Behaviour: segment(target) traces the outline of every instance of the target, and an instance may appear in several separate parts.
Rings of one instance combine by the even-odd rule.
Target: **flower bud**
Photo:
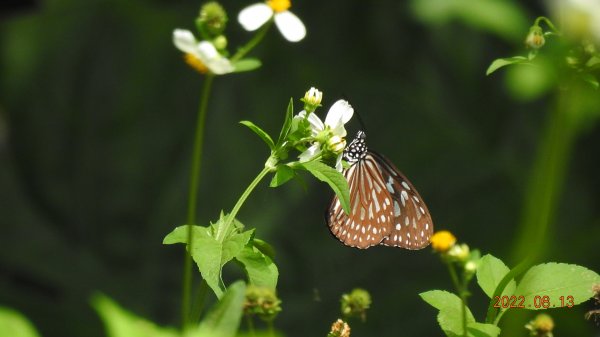
[[[470,250],[467,244],[455,244],[446,252],[447,256],[454,260],[463,262],[467,260],[469,257]]]
[[[525,325],[525,328],[530,331],[530,336],[541,337],[551,337],[553,336],[552,332],[554,325],[553,319],[549,315],[545,314],[539,314],[531,321]]]
[[[213,37],[221,35],[224,32],[228,19],[227,13],[224,9],[218,2],[213,1],[207,3],[202,6],[198,17],[196,20],[196,25],[205,39],[209,39]]]
[[[219,35],[213,40],[213,44],[217,50],[224,50],[227,46],[228,42],[226,37],[223,35]]]
[[[365,289],[356,288],[349,294],[343,294],[341,300],[341,311],[344,316],[349,318],[352,317],[357,317],[364,321],[366,320],[366,312],[369,308],[371,304],[371,297],[369,293]]]
[[[340,154],[345,148],[346,144],[346,140],[339,136],[335,135],[331,137],[330,137],[327,142],[327,149],[336,154]]]
[[[451,247],[455,245],[456,241],[456,238],[451,232],[444,230],[435,233],[431,238],[431,243],[432,247],[436,252],[440,252],[442,253],[448,251]]]
[[[545,39],[542,28],[539,26],[535,25],[530,28],[530,29],[525,41],[526,46],[529,48],[536,50],[542,47],[545,43]]]
[[[304,109],[307,113],[308,114],[315,111],[317,108],[321,106],[321,104],[323,93],[317,89],[313,87],[311,87],[305,94],[301,101],[304,102]]]
[[[477,268],[477,263],[474,261],[469,261],[465,264],[464,268],[466,272],[470,274],[474,274],[476,272]]]
[[[281,302],[276,295],[274,290],[266,287],[260,287],[249,285],[246,290],[246,296],[244,306],[244,313],[247,315],[256,315],[261,319],[265,321],[270,321],[274,319],[281,310],[280,306]]]
[[[350,335],[350,327],[347,323],[340,319],[337,320],[337,321],[332,324],[330,333],[326,336],[329,337],[349,337]]]

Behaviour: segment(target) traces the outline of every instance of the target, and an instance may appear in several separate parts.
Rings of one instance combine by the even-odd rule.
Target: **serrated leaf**
[[[295,175],[295,173],[293,169],[286,165],[279,165],[270,183],[270,187],[277,187],[282,185],[292,179]]]
[[[595,295],[592,289],[594,285],[600,284],[600,275],[593,271],[581,266],[571,264],[557,263],[547,263],[534,266],[527,271],[518,284],[514,294],[517,296],[523,296],[525,300],[524,304],[525,308],[533,310],[546,309],[539,304],[543,296],[548,296],[549,301],[548,308],[552,308],[561,307],[560,297],[564,296],[564,305],[567,305],[567,296],[572,296],[574,305],[581,304]],[[537,300],[535,296],[539,296]]]
[[[501,330],[498,326],[491,324],[481,323],[475,322],[471,322],[467,324],[467,332],[469,337],[496,337],[500,335]]]
[[[315,177],[319,180],[327,183],[331,187],[338,197],[343,208],[347,215],[350,213],[350,201],[348,184],[346,178],[341,173],[325,164],[317,161],[312,161],[310,162],[302,163],[301,166],[311,173]]]
[[[223,266],[241,252],[253,235],[254,230],[247,231],[240,233],[231,233],[225,236],[221,243],[212,236],[208,227],[193,226],[192,257],[207,284],[219,299],[223,294],[223,290],[221,286],[221,271]],[[176,228],[166,236],[163,242],[165,244],[184,243],[189,251],[187,244],[187,226],[181,226]],[[223,214],[219,221],[225,221],[225,217]]]
[[[242,121],[239,123],[246,126],[249,128],[255,133],[268,145],[271,150],[275,150],[275,145],[271,137],[263,130],[259,127],[257,126],[253,123],[249,121]]]
[[[198,334],[203,335],[217,337],[234,337],[239,327],[243,311],[243,305],[245,297],[245,291],[246,287],[243,281],[237,281],[230,286],[219,301],[210,311],[205,318],[200,324],[198,330]]]
[[[287,108],[283,126],[280,132],[280,134],[277,143],[277,147],[278,147],[282,146],[288,135],[292,126],[293,116],[293,99],[291,98]]]
[[[8,308],[4,307],[0,307],[0,336],[23,337],[39,337],[39,335],[32,323],[24,316],[20,313],[15,310]]]
[[[261,61],[255,58],[248,58],[237,61],[233,64],[234,68],[234,72],[244,72],[251,71],[257,69],[261,67],[262,63]]]
[[[276,288],[278,277],[278,269],[271,258],[252,245],[247,245],[235,258],[243,267],[246,272],[250,284],[267,287],[274,289]]]
[[[440,326],[447,336],[459,335],[463,335],[462,314],[462,300],[456,295],[447,291],[437,290],[432,290],[419,294],[423,300],[439,310],[437,319]],[[467,323],[475,323],[475,319],[470,310],[466,307]]]
[[[502,279],[510,270],[501,260],[489,254],[488,254],[480,258],[476,276],[478,284],[487,296],[491,298],[498,285]],[[516,282],[512,279],[505,288],[502,295],[513,295],[514,291],[516,288]]]
[[[179,337],[180,335],[174,328],[158,326],[152,322],[127,311],[119,306],[116,302],[102,294],[97,294],[92,297],[92,305],[99,315],[104,323],[106,332],[108,337]]]
[[[486,75],[489,75],[501,68],[508,65],[521,63],[526,62],[529,60],[525,57],[521,56],[514,56],[516,57],[504,58],[500,58],[493,61],[490,65],[486,71]]]

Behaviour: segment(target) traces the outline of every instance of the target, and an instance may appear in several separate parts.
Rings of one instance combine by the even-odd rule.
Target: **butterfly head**
[[[366,140],[366,135],[364,131],[358,131],[356,136],[349,145],[345,148],[343,157],[348,163],[352,164],[362,159],[366,156],[367,152],[367,148],[365,138]]]

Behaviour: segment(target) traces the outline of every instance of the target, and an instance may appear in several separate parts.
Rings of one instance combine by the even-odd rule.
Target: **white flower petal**
[[[321,153],[320,143],[314,143],[313,145],[309,147],[309,148],[299,155],[300,162],[306,162],[311,160],[316,156]]]
[[[342,172],[343,170],[342,160],[343,156],[343,152],[339,154],[336,160],[336,164],[335,167],[337,171]]]
[[[198,52],[201,57],[203,62],[206,61],[219,57],[220,55],[212,43],[206,41],[202,41],[197,45]]]
[[[176,47],[182,51],[188,53],[196,54],[197,42],[193,34],[189,30],[179,29],[175,29],[173,33],[173,41]]]
[[[271,7],[270,7],[264,3],[258,3],[249,6],[245,8],[240,12],[238,16],[238,20],[245,30],[249,31],[253,31],[257,29],[267,22],[273,15],[273,11]]]
[[[210,70],[213,74],[221,75],[233,72],[234,71],[234,67],[228,59],[221,57],[219,57],[208,62],[206,65]]]
[[[321,131],[325,128],[323,123],[317,115],[311,112],[308,116],[308,120],[310,124],[312,135],[315,136]]]
[[[333,129],[337,129],[341,125],[345,124],[350,120],[353,115],[353,109],[351,105],[347,101],[343,100],[337,100],[329,110],[325,120],[325,125],[329,126]]]
[[[291,42],[297,42],[303,39],[306,35],[306,29],[304,25],[300,19],[294,14],[288,11],[283,11],[285,12],[276,13],[274,19],[276,24],[284,38]]]
[[[202,63],[214,74],[220,75],[232,72],[234,68],[230,61],[222,56],[218,52],[212,43],[205,41],[201,41],[197,46],[197,55]]]

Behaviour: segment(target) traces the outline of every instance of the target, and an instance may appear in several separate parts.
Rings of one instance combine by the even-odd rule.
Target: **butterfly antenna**
[[[361,130],[365,132],[367,131],[366,128],[366,126],[363,120],[357,110],[355,109],[354,113],[357,117],[360,125]],[[348,95],[344,94],[346,93],[341,93],[343,94],[341,95],[343,99],[349,102]]]

